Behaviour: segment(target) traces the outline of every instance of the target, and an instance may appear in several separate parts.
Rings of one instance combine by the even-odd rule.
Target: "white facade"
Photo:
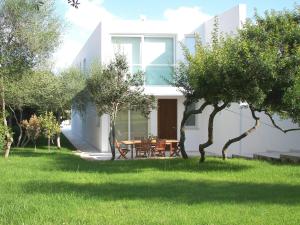
[[[73,64],[85,71],[94,60],[106,64],[113,58],[115,49],[120,40],[124,50],[128,56],[132,70],[138,68],[146,71],[145,86],[145,93],[152,94],[158,99],[177,99],[177,137],[179,140],[179,129],[184,109],[183,105],[184,97],[175,88],[165,84],[157,77],[150,77],[155,75],[154,71],[171,68],[175,65],[177,61],[184,59],[180,45],[180,41],[187,44],[187,46],[193,43],[188,43],[196,32],[200,34],[203,43],[209,43],[214,23],[214,18],[211,19],[195,27],[187,26],[179,30],[177,25],[161,21],[113,21],[100,23],[75,59]],[[262,152],[268,150],[277,150],[286,151],[299,148],[300,144],[299,133],[295,132],[294,133],[284,134],[273,127],[266,116],[261,115],[261,127],[256,131],[241,142],[233,144],[230,148],[229,154],[234,153],[247,153]],[[85,113],[81,115],[73,111],[72,116],[72,132],[80,136],[102,152],[109,152],[108,136],[109,132],[109,119],[106,115],[99,118],[96,113],[95,107],[89,104]],[[245,130],[253,126],[254,122],[248,109],[240,109],[239,105],[234,104],[228,109],[224,110],[217,115],[215,119],[214,134],[215,135],[214,144],[208,149],[217,153],[221,153],[222,147],[227,140],[238,135]],[[196,115],[193,126],[186,126],[186,147],[187,151],[197,151],[199,144],[207,140],[207,123],[209,114],[211,109],[207,108],[201,115]],[[243,3],[218,16],[219,26],[220,32],[234,35],[246,20],[246,7]],[[158,114],[157,110],[153,110],[148,121],[148,134],[158,136]],[[295,127],[290,121],[280,121],[282,127]],[[131,128],[130,124],[126,129],[130,139]],[[134,45],[138,46],[139,50],[132,50]],[[127,118],[130,121],[131,114],[129,112]]]

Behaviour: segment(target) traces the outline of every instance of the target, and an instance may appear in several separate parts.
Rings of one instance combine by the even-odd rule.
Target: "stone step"
[[[290,152],[300,153],[300,149],[290,149]]]
[[[249,159],[253,159],[253,154],[246,154],[240,153],[242,154],[232,154],[232,158],[238,158]]]
[[[300,163],[300,152],[287,152],[289,153],[284,153],[280,154],[280,157],[281,161],[286,162]]]
[[[270,151],[268,152],[262,152],[253,154],[253,158],[256,159],[271,161],[280,161],[280,152]]]

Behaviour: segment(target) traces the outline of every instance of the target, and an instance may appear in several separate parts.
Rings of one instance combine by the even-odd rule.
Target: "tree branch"
[[[226,153],[227,150],[230,145],[241,140],[242,139],[246,137],[251,133],[257,129],[258,126],[259,128],[260,122],[260,118],[255,115],[255,111],[257,111],[251,106],[249,106],[252,116],[255,121],[255,122],[254,126],[249,129],[240,135],[234,138],[228,140],[225,144],[222,149],[222,156],[224,161],[227,158]]]
[[[186,153],[184,144],[185,140],[185,131],[184,127],[186,122],[190,116],[194,114],[198,114],[202,113],[202,112],[209,104],[208,102],[204,102],[198,109],[194,110],[187,111],[187,108],[188,104],[185,104],[185,109],[183,115],[183,116],[180,127],[180,139],[179,146],[181,153],[182,157],[185,159],[189,158],[188,157],[187,153]]]
[[[271,114],[265,110],[264,113],[265,111],[265,113],[270,119],[274,127],[278,129],[284,133],[287,133],[292,131],[296,131],[300,130],[300,128],[298,128],[286,129],[286,130],[277,125]]]
[[[215,104],[213,105],[214,109],[210,115],[209,117],[208,126],[208,138],[206,142],[202,144],[199,145],[199,151],[201,156],[200,161],[200,162],[204,162],[205,160],[205,148],[206,148],[213,144],[213,133],[214,119],[217,113],[221,111],[229,104],[228,102],[224,102],[221,106],[218,106],[218,104]]]

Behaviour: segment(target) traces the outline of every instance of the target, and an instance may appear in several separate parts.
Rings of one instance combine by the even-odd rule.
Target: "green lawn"
[[[224,162],[220,159],[210,158],[202,165],[198,166],[198,159],[190,159],[122,161],[91,162],[83,160],[71,154],[69,145],[69,149],[48,153],[45,145],[35,152],[31,148],[14,150],[8,160],[0,159],[0,224],[138,224],[231,224],[276,224],[280,225],[291,224],[300,225],[300,165],[279,164],[257,161],[251,161],[236,159]]]

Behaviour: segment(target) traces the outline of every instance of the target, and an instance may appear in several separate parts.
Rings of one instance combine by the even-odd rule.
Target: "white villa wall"
[[[224,35],[233,35],[237,33],[237,29],[241,28],[243,24],[244,24],[246,20],[246,16],[247,12],[245,4],[240,4],[235,7],[225,12],[218,16],[219,32]],[[215,18],[211,18],[211,19],[203,24],[204,28],[204,35],[203,39],[204,43],[209,43],[211,39],[211,35],[213,31],[214,28]]]
[[[105,125],[101,125],[102,118],[100,119],[97,115],[95,108],[91,103],[87,103],[86,111],[81,114],[72,109],[72,115],[71,124],[72,132],[85,140],[91,145],[100,150],[102,148],[101,144],[101,140],[102,129]],[[89,38],[84,46],[73,61],[73,65],[79,67],[83,73],[84,71],[83,61],[85,60],[86,64],[86,70],[96,61],[101,62],[101,39],[99,38],[101,35],[101,22]],[[104,148],[108,146],[104,144]]]
[[[213,29],[214,19],[212,18],[206,22],[195,27],[187,26],[179,30],[175,24],[159,21],[110,21],[110,23],[100,23],[81,51],[75,59],[73,64],[79,66],[86,57],[88,67],[93,60],[100,60],[103,64],[108,63],[113,56],[113,48],[111,42],[111,35],[123,35],[127,36],[134,35],[172,36],[176,39],[175,50],[175,56],[178,61],[183,59],[179,41],[183,41],[186,36],[192,35],[196,32],[200,33],[203,43],[209,43],[211,38],[211,32]],[[229,153],[247,153],[260,152],[268,150],[274,150],[287,151],[290,149],[299,149],[300,143],[299,133],[295,132],[284,134],[273,127],[266,116],[261,115],[261,125],[258,130],[251,134],[241,142],[236,143],[230,146]],[[248,109],[242,109],[242,115],[240,115],[241,110],[238,104],[233,104],[230,108],[223,111],[216,115],[215,119],[214,134],[214,144],[208,148],[208,151],[221,153],[222,147],[229,138],[235,137],[245,130],[253,126],[254,122]],[[72,112],[72,131],[84,138],[85,140],[103,152],[110,151],[108,140],[109,128],[109,118],[106,114],[100,118],[96,115],[95,107],[89,105],[85,115],[82,119],[78,113]],[[197,151],[199,144],[207,141],[207,128],[208,118],[212,108],[208,107],[202,114],[196,116],[196,127],[186,127],[186,147],[187,151]],[[225,34],[235,34],[237,29],[241,27],[246,18],[246,7],[243,3],[217,16],[219,20],[220,31]],[[145,93],[155,95],[157,99],[161,98],[166,99],[177,99],[177,139],[180,135],[179,129],[184,109],[183,102],[185,97],[173,87],[167,86],[145,86]],[[148,122],[148,132],[153,135],[157,135],[157,111],[153,110],[150,114]],[[281,121],[285,128],[289,128],[295,126],[289,121]]]

